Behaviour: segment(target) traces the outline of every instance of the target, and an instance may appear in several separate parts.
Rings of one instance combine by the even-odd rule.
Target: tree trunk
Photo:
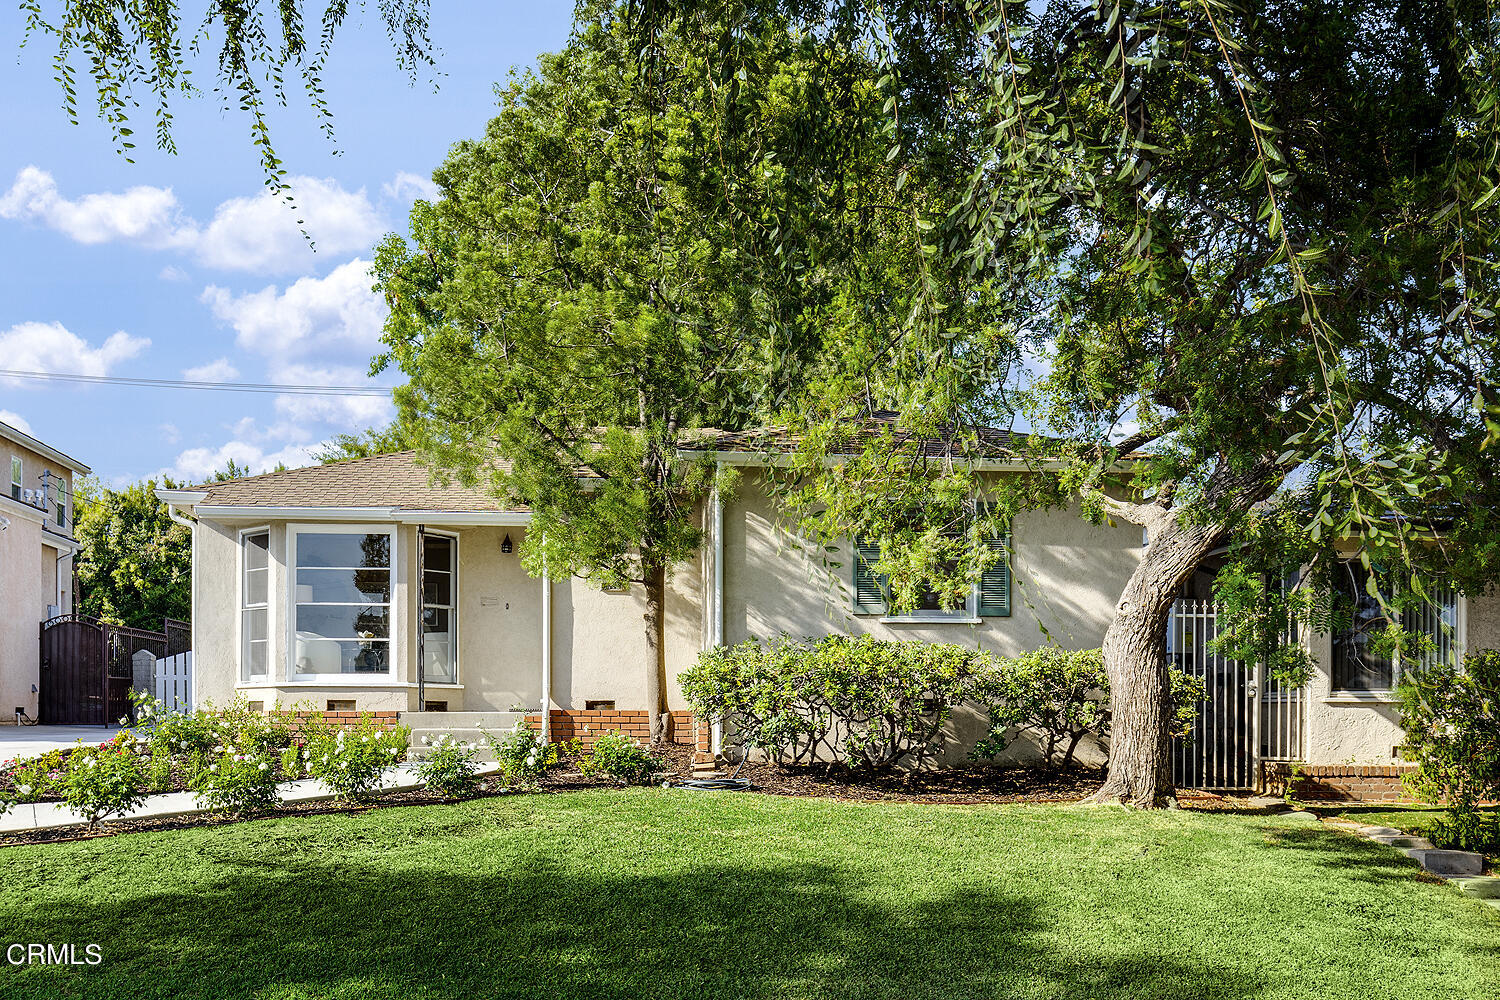
[[[645,567],[644,580],[646,607],[644,618],[645,628],[645,650],[646,706],[650,714],[650,736],[653,744],[665,739],[668,713],[666,694],[667,685],[664,642],[665,622],[665,565],[649,564]]]
[[[1111,715],[1109,756],[1105,783],[1088,800],[1097,803],[1123,803],[1146,809],[1165,806],[1173,794],[1170,753],[1169,670],[1166,658],[1166,631],[1171,607],[1182,585],[1228,532],[1225,525],[1273,493],[1278,481],[1261,468],[1238,474],[1221,470],[1212,477],[1208,492],[1216,514],[1211,523],[1183,523],[1180,512],[1152,504],[1106,503],[1111,512],[1147,527],[1149,544],[1124,590],[1103,642],[1103,657],[1110,684]]]

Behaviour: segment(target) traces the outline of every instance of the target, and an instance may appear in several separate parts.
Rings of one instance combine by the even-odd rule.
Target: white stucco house
[[[539,580],[523,571],[517,554],[531,515],[479,490],[434,485],[414,453],[402,452],[158,493],[177,515],[193,524],[193,643],[198,697],[224,703],[238,696],[265,707],[301,703],[317,709],[403,713],[539,713],[556,736],[572,735],[593,722],[643,732],[646,717],[641,589],[604,592],[583,579]],[[784,633],[810,637],[834,632],[960,643],[1012,655],[1051,640],[1077,649],[1098,646],[1143,547],[1142,531],[1135,525],[1095,526],[1073,509],[1024,512],[1010,525],[1009,565],[988,576],[963,609],[941,610],[934,601],[912,614],[890,615],[870,574],[857,576],[852,542],[829,554],[802,543],[766,488],[762,473],[767,458],[731,434],[699,446],[743,471],[735,495],[706,502],[697,513],[706,536],[698,557],[673,569],[668,584],[665,658],[677,738],[709,750],[708,728],[692,724],[675,679],[705,647]],[[1225,753],[1239,762],[1211,781],[1195,770],[1199,783],[1240,784],[1260,760],[1290,757],[1326,767],[1334,779],[1351,766],[1393,769],[1400,736],[1391,690],[1402,666],[1373,657],[1357,634],[1308,637],[1319,666],[1304,692],[1276,692],[1249,668],[1234,667],[1239,719]],[[1428,618],[1445,643],[1500,643],[1500,601],[1453,598]],[[1000,477],[1023,466],[999,447],[980,468]],[[1179,659],[1204,637],[1184,626],[1174,632]],[[958,716],[958,743],[978,734],[984,720]]]

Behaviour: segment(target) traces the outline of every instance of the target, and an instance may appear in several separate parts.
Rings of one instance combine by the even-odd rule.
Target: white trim
[[[404,631],[398,631],[400,616],[397,612],[397,575],[400,564],[400,533],[395,525],[378,523],[305,523],[289,523],[286,527],[286,592],[283,606],[287,609],[285,669],[287,682],[311,682],[315,685],[388,687],[397,684],[397,643],[404,640]],[[386,639],[388,668],[383,673],[367,672],[344,674],[305,674],[298,672],[296,664],[296,539],[300,533],[319,534],[385,534],[390,540],[389,560],[388,635]]]
[[[460,536],[454,532],[428,528],[423,532],[425,544],[425,536],[442,537],[451,540],[450,568],[446,571],[450,577],[450,603],[447,607],[450,614],[450,653],[454,682],[435,682],[424,680],[423,686],[433,686],[437,683],[459,686],[462,680],[459,651],[460,571]],[[412,590],[416,597],[417,610],[414,628],[423,629],[422,614],[424,610],[425,580],[417,580]],[[420,559],[421,570],[425,574],[430,568],[423,553]],[[418,663],[417,668],[425,679],[425,663]]]
[[[1390,690],[1375,690],[1373,691],[1333,691],[1321,700],[1327,704],[1399,704],[1400,699]]]
[[[724,515],[722,495],[716,484],[712,499],[712,521],[711,525],[713,570],[711,641],[711,648],[724,646],[724,610],[723,603],[724,581]],[[715,716],[710,725],[710,752],[716,756],[722,750],[723,723],[722,717]]]
[[[543,541],[541,627],[541,737],[544,743],[550,741],[550,721],[552,678],[552,651],[551,647],[552,625],[551,583],[545,551],[545,537]]]
[[[207,497],[207,491],[198,490],[180,489],[157,488],[154,493],[158,498],[169,505],[180,504],[191,506],[195,505]]]
[[[245,542],[246,536],[264,533],[267,537],[266,554],[266,597],[264,607],[266,614],[266,637],[265,678],[269,681],[273,669],[271,608],[273,591],[271,573],[270,525],[243,528],[238,532],[237,573],[238,580],[235,633],[238,667],[235,674],[243,682],[248,666],[246,651],[246,642],[243,625],[245,612],[253,609],[247,605]],[[196,530],[193,537],[196,542]]]
[[[453,526],[466,526],[470,525],[525,526],[530,524],[532,516],[530,511],[466,511],[414,510],[402,508],[390,508],[390,517],[398,523],[405,524],[423,523]]]

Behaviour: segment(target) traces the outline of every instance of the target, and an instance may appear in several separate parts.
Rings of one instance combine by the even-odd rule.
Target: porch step
[[[1417,861],[1425,870],[1432,874],[1444,876],[1478,876],[1483,873],[1484,857],[1476,853],[1454,850],[1408,849],[1402,852]]]
[[[524,719],[524,713],[514,712],[410,712],[401,714],[400,721],[411,728],[409,759],[420,760],[431,754],[431,744],[446,735],[455,741],[471,743],[479,749],[474,759],[490,763],[495,759],[485,735],[500,738],[507,737]]]
[[[470,712],[447,711],[443,712],[401,712],[398,720],[414,730],[485,729],[496,733],[510,730],[523,720],[525,713],[517,712]]]

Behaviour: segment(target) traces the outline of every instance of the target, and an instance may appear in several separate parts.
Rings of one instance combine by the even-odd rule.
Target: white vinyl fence
[[[192,651],[187,651],[156,661],[155,678],[155,696],[171,710],[187,712],[192,710]]]

